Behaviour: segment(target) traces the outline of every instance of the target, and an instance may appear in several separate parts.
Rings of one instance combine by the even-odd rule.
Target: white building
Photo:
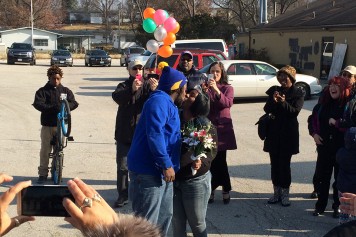
[[[5,48],[10,47],[12,43],[16,42],[25,43],[32,43],[32,32],[31,27],[25,27],[21,28],[5,30],[0,31],[0,42]],[[35,28],[33,30],[33,45],[36,50],[52,50],[57,49],[57,40],[60,34],[53,32],[48,31]]]

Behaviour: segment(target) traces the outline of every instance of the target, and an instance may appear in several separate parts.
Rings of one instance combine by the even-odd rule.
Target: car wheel
[[[311,98],[310,89],[308,85],[304,83],[297,83],[296,86],[300,88],[302,91],[304,95],[304,99],[306,100]]]

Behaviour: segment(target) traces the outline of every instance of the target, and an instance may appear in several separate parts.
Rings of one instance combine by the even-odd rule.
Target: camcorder
[[[18,215],[31,216],[47,216],[64,217],[68,217],[69,215],[62,203],[64,198],[68,198],[75,202],[74,198],[66,185],[34,185],[23,189],[17,196],[17,209]]]

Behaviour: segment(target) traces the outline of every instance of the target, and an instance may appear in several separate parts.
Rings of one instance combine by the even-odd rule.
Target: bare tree
[[[12,27],[23,27],[31,25],[31,0],[2,0],[0,3],[1,6],[0,11],[0,20],[3,26]],[[33,14],[34,26],[40,28],[53,28],[55,24],[61,23],[64,18],[61,2],[54,0],[33,0]]]

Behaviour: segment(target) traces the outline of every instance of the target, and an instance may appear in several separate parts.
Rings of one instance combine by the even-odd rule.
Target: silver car
[[[130,57],[134,56],[135,55],[139,55],[145,52],[145,48],[137,46],[132,46],[127,48],[123,50],[122,51],[120,61],[120,65],[123,66],[127,66],[130,59]]]
[[[142,53],[140,54],[133,54],[132,56],[128,57],[127,62],[127,63],[131,63],[129,62],[136,60],[140,60],[143,64],[144,65],[145,65],[147,61],[150,57],[152,54],[152,52],[151,52],[147,50]]]
[[[278,69],[275,67],[267,63],[262,61],[248,60],[224,60],[220,62],[222,62],[227,73],[229,82],[234,88],[234,98],[248,98],[267,97],[266,93],[267,89],[274,85],[279,85],[276,75]],[[317,95],[322,91],[322,87],[319,82],[319,80],[315,77],[303,74],[296,74],[296,86],[300,87],[303,91],[306,99],[310,98],[313,95]],[[208,65],[203,68],[200,71],[204,73],[208,73],[207,71],[210,65]]]
[[[50,65],[67,66],[73,67],[73,59],[71,53],[67,50],[54,50],[51,55],[51,58]]]

